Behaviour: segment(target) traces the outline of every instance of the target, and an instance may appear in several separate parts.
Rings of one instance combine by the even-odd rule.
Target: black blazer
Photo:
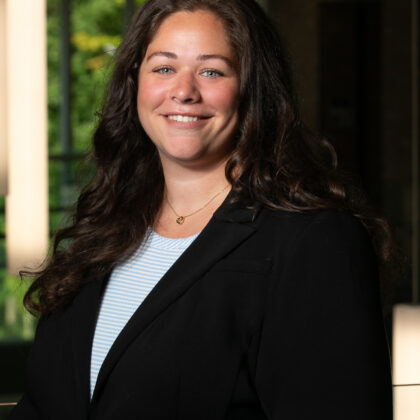
[[[96,317],[106,279],[88,283],[66,309],[40,321],[28,365],[27,389],[21,401],[10,416],[9,420],[108,420],[112,419],[177,420],[267,419],[275,420],[388,420],[392,418],[391,386],[388,351],[381,312],[376,262],[367,233],[354,217],[346,213],[327,211],[300,214],[263,210],[256,214],[249,210],[222,206],[197,238],[154,288],[117,338],[101,368],[92,401],[89,401],[89,373],[91,349]]]

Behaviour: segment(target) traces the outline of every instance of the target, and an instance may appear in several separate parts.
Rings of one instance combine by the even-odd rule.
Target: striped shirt
[[[92,397],[99,371],[106,356],[115,340],[130,318],[153,288],[173,264],[198,235],[177,239],[162,237],[153,231],[149,230],[143,242],[136,252],[126,261],[117,266],[112,272],[103,296],[95,330],[91,356],[90,379],[90,391]]]

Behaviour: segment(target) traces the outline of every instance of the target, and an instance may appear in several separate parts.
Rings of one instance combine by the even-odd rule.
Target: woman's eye
[[[222,73],[216,70],[214,70],[208,69],[210,70],[205,70],[201,73],[205,76],[210,78],[214,78],[217,77],[222,76]]]
[[[158,69],[153,70],[153,72],[161,74],[169,74],[173,72],[171,68],[167,67],[159,67],[161,68],[156,68]]]

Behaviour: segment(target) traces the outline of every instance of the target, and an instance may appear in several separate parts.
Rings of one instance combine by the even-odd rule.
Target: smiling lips
[[[210,118],[210,117],[205,116],[201,116],[181,115],[171,115],[173,114],[165,116],[170,120],[178,122],[185,123],[197,122],[197,121]]]

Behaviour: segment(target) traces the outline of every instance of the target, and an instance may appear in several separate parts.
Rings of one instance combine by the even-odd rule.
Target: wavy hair
[[[79,196],[72,225],[56,232],[51,256],[42,270],[31,274],[35,277],[24,298],[25,307],[34,314],[47,315],[67,305],[84,284],[110,273],[117,263],[131,254],[143,240],[147,227],[152,225],[161,205],[164,189],[164,178],[157,150],[141,126],[137,113],[138,70],[148,46],[163,20],[178,11],[206,10],[215,14],[223,21],[229,41],[237,57],[240,81],[239,98],[239,122],[232,154],[226,166],[226,177],[232,186],[231,203],[253,203],[252,207],[267,207],[299,212],[329,208],[351,212],[361,220],[371,234],[380,260],[387,263],[392,255],[390,230],[385,220],[377,217],[367,205],[362,193],[338,171],[335,152],[329,143],[309,132],[300,119],[288,65],[279,35],[260,7],[252,0],[148,0],[135,16],[117,54],[114,71],[109,83],[106,97],[94,137],[91,157],[96,166],[96,176]]]

